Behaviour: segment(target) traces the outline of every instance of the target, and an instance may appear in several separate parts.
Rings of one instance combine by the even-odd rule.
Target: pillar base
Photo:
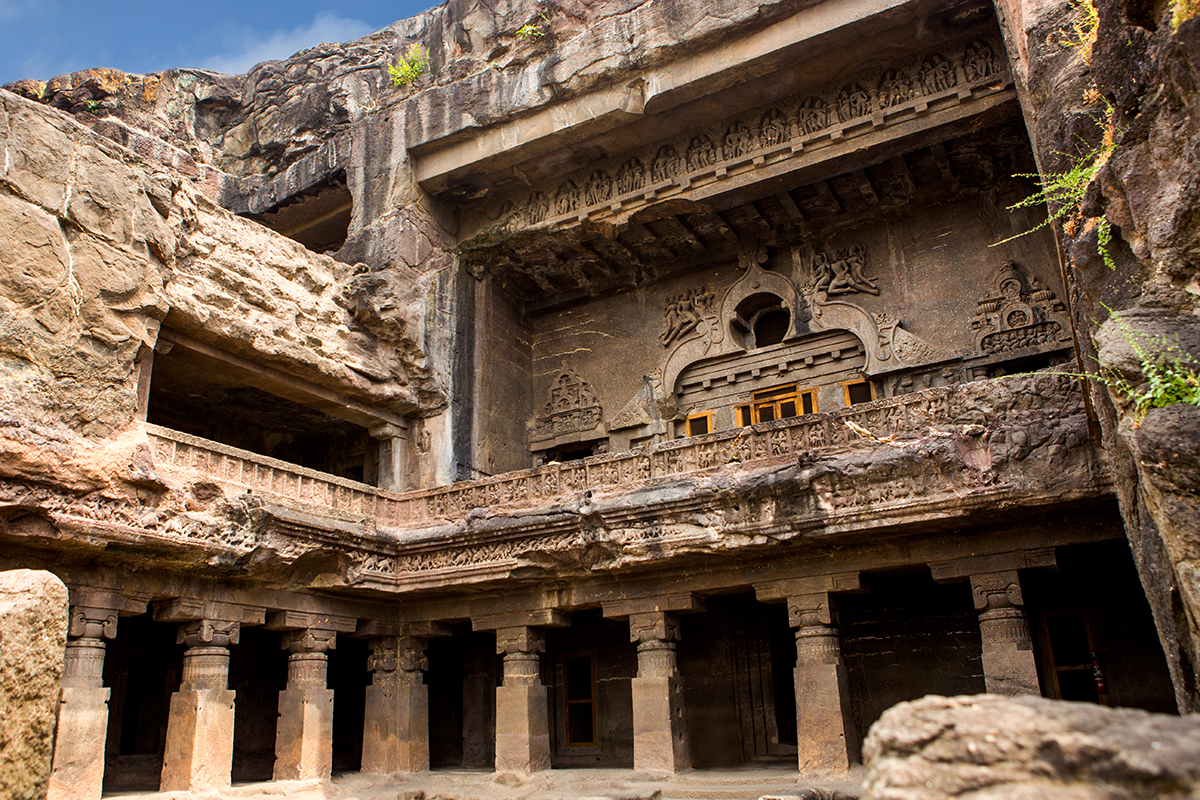
[[[388,774],[394,772],[416,772],[429,770],[429,744],[428,687],[422,684],[398,684],[391,686],[368,686],[366,690],[366,708],[361,772],[372,774]]]
[[[232,762],[235,707],[235,692],[227,689],[202,689],[183,688],[172,694],[160,791],[199,791],[229,787]]]
[[[304,780],[308,779],[329,780],[332,769],[332,729],[334,693],[331,689],[287,689],[279,693],[279,716],[275,750],[276,756],[272,780]]]
[[[686,734],[682,679],[676,677],[636,677],[631,680],[634,740],[634,770],[639,771],[653,771],[673,774],[689,769],[691,765]]]
[[[839,774],[847,772],[859,756],[853,723],[848,714],[850,707],[847,672],[844,666],[840,664],[814,664],[797,666],[794,671],[798,725],[798,767],[802,774]]]
[[[48,800],[99,800],[102,792],[110,689],[101,687],[81,687],[63,686],[61,694],[52,769],[47,796]]]
[[[547,688],[539,683],[535,685],[500,686],[496,690],[496,752],[495,767],[497,772],[529,773],[550,769],[550,759]]]

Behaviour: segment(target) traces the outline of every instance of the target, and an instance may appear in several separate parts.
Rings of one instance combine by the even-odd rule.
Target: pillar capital
[[[836,611],[834,603],[830,594],[826,592],[788,596],[787,601],[789,626],[801,630],[806,629],[829,628],[836,625]]]
[[[282,637],[281,648],[293,654],[314,653],[324,654],[329,650],[336,648],[337,631],[317,628],[307,628],[296,630],[285,630]]]
[[[974,604],[977,610],[984,612],[997,609],[1019,607],[1025,605],[1019,577],[1016,570],[1005,570],[1005,571],[971,574],[970,579]]]
[[[681,637],[681,630],[678,617],[672,613],[660,611],[631,614],[629,618],[630,632],[630,641],[640,645],[652,642],[678,642]]]
[[[118,620],[118,612],[114,609],[102,607],[71,605],[67,634],[69,639],[112,639],[116,636]]]
[[[545,634],[541,629],[523,626],[502,628],[496,629],[496,650],[498,654],[504,655],[527,654],[539,654],[545,652]]]
[[[177,630],[177,643],[184,644],[188,649],[201,648],[225,648],[238,643],[240,634],[240,622],[226,620],[201,619],[182,622]]]

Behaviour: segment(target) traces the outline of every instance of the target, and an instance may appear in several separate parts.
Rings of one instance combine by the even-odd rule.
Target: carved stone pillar
[[[1019,578],[1016,569],[999,572],[972,574],[970,578],[975,607],[979,612],[979,621],[982,644],[982,663],[986,688],[989,693],[1005,695],[1040,695],[1040,686],[1028,619],[1025,611]]]
[[[274,780],[330,779],[332,766],[332,730],[334,691],[327,689],[327,652],[336,645],[336,631],[308,628],[309,629],[284,631],[282,648],[289,651],[287,688],[279,693],[277,734],[275,749]]]
[[[859,759],[859,749],[851,713],[847,672],[841,656],[839,637],[831,607],[831,594],[820,594],[788,597],[789,622],[796,630],[797,663],[794,674],[796,696],[799,770],[804,773],[844,773]]]
[[[51,775],[49,781],[48,800],[98,800],[102,790],[110,690],[102,685],[106,640],[116,636],[118,615],[115,609],[73,605],[71,609]]]
[[[400,771],[425,771],[429,769],[429,719],[428,688],[424,683],[424,671],[429,668],[425,653],[427,639],[416,637],[383,637],[372,640],[369,667],[372,672],[372,684],[367,687],[362,764],[364,773],[385,774]]]
[[[638,674],[631,681],[634,737],[634,769],[638,771],[658,771],[674,773],[691,767],[687,738],[682,679],[677,669],[676,644],[680,637],[680,627],[676,615],[661,611],[630,614],[629,620],[631,641],[638,645]]]
[[[383,489],[400,492],[406,488],[406,477],[405,450],[407,442],[407,429],[396,425],[384,424],[370,428],[369,433],[378,442],[378,477],[377,486]]]
[[[496,629],[497,652],[503,655],[503,683],[496,691],[496,772],[530,773],[550,768],[548,701],[547,690],[540,677],[540,655],[546,649],[542,630],[523,626]]]
[[[181,686],[171,697],[160,791],[194,792],[229,787],[232,760],[235,705],[235,693],[228,689],[229,646],[238,642],[240,623],[213,619],[203,619],[181,623],[176,641],[186,645]]]

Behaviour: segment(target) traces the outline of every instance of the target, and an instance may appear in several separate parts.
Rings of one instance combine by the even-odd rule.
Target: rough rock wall
[[[155,344],[161,322],[171,312],[171,324],[198,339],[231,352],[254,352],[258,360],[357,400],[401,414],[419,413],[444,404],[444,395],[425,363],[421,304],[371,305],[356,293],[355,267],[312,253],[296,243],[214,205],[192,181],[170,170],[146,166],[139,158],[57,112],[0,89],[0,305],[0,476],[43,481],[82,490],[99,488],[125,472],[113,459],[127,459],[133,443],[122,438],[138,411],[138,363]]]
[[[1200,356],[1200,324],[1196,295],[1200,256],[1200,178],[1195,169],[1200,141],[1200,20],[1175,20],[1175,3],[1128,0],[1035,3],[1024,0],[1001,0],[998,5],[1030,133],[1043,176],[1059,175],[1077,165],[1103,162],[1079,207],[1070,209],[1057,228],[1084,370],[1094,374],[1113,370],[1138,390],[1145,385],[1143,365],[1131,341],[1154,353],[1169,345],[1193,357]],[[1170,664],[1181,710],[1200,709],[1197,681],[1200,658],[1200,478],[1194,466],[1200,443],[1200,408],[1177,405],[1150,411],[1141,422],[1128,394],[1093,381],[1094,403],[1115,474],[1124,521]],[[1094,32],[1077,24],[1093,8],[1099,13]],[[1102,247],[1103,219],[1112,227],[1112,243]],[[1105,264],[1104,248],[1116,266]]]
[[[66,644],[68,613],[68,592],[61,580],[51,573],[32,570],[13,570],[0,573],[0,719],[0,796],[10,800],[41,800],[46,796]]]

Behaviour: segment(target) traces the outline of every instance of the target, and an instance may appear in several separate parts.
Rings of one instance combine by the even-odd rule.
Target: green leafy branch
[[[1031,178],[1039,180],[1040,190],[1006,208],[1010,211],[1025,208],[1046,206],[1047,218],[1033,227],[991,245],[997,246],[1042,229],[1056,222],[1061,222],[1067,233],[1073,235],[1083,221],[1081,207],[1089,187],[1115,150],[1114,130],[1093,116],[1093,121],[1105,131],[1101,144],[1088,148],[1082,155],[1074,156],[1056,150],[1057,155],[1067,159],[1068,168],[1063,171],[1045,174],[1027,173],[1018,174],[1013,177]],[[1105,264],[1113,271],[1117,268],[1110,251],[1112,236],[1111,223],[1102,215],[1096,219],[1098,250]]]
[[[393,85],[398,87],[407,86],[413,83],[425,73],[429,64],[429,53],[422,45],[416,44],[409,48],[406,54],[400,56],[398,63],[388,66],[388,71]]]
[[[1072,5],[1073,12],[1068,28],[1056,30],[1050,38],[1054,43],[1067,48],[1077,50],[1081,59],[1086,63],[1090,62],[1092,49],[1097,39],[1099,28],[1099,13],[1092,0],[1073,0]]]
[[[1164,407],[1177,403],[1184,403],[1200,406],[1200,362],[1162,335],[1138,335],[1124,319],[1112,315],[1120,329],[1122,338],[1137,356],[1145,382],[1134,387],[1124,375],[1111,367],[1102,369],[1100,374],[1083,376],[1099,381],[1112,391],[1131,402],[1135,425],[1139,425],[1151,409]]]

